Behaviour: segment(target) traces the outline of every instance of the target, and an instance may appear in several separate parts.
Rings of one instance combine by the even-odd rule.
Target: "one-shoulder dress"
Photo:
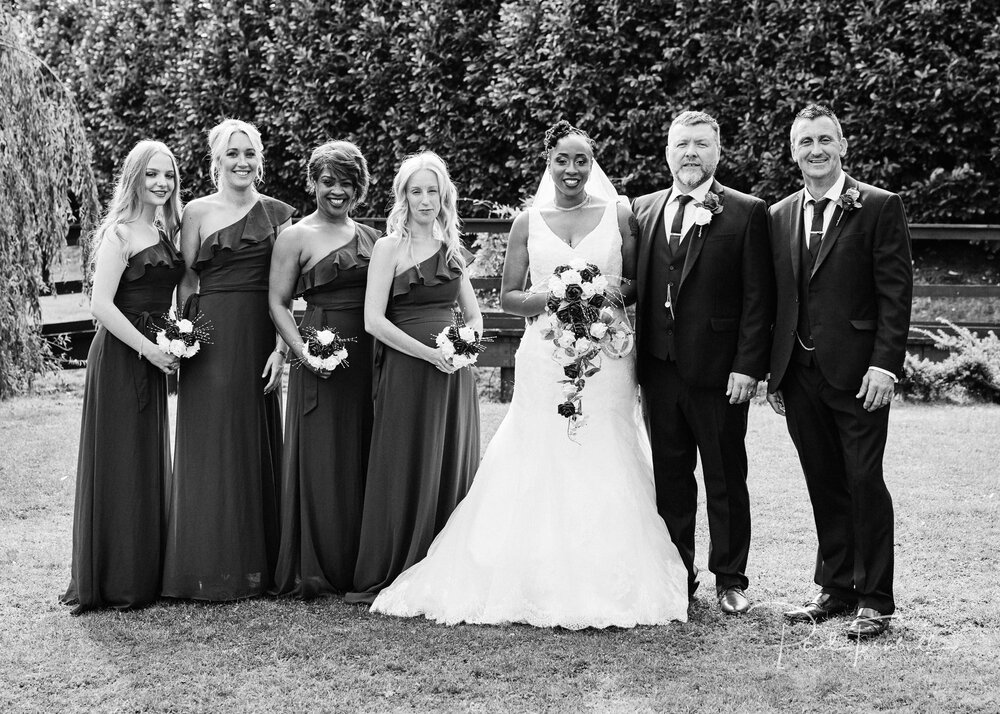
[[[289,375],[281,495],[281,541],[275,578],[276,592],[307,599],[326,594],[342,595],[351,589],[358,550],[373,418],[371,391],[373,340],[365,331],[363,311],[369,260],[378,231],[357,223],[353,240],[325,256],[299,278],[295,297],[304,297],[307,307],[299,327],[334,328],[342,337],[356,340],[348,343],[348,367],[340,366],[326,379],[321,379],[303,365],[292,365]]]
[[[98,329],[88,354],[75,497],[71,583],[61,602],[76,606],[74,614],[99,607],[134,608],[152,603],[159,596],[163,554],[163,524],[164,494],[170,471],[166,378],[162,371],[146,360],[137,358],[137,346],[124,344],[103,326]],[[185,272],[183,259],[171,243],[161,236],[161,241],[131,256],[117,288],[113,303],[146,336],[150,338],[171,306],[173,290]]]
[[[467,492],[479,462],[479,411],[474,376],[468,368],[447,375],[426,361],[404,354],[376,341],[374,376],[374,422],[364,503],[360,545],[352,592],[345,597],[346,602],[368,603],[401,572],[425,556],[432,541]],[[464,272],[458,257],[448,258],[444,246],[438,252],[394,278],[386,316],[396,327],[431,347],[437,334],[451,323]]]
[[[294,214],[293,207],[263,195],[243,218],[203,239],[194,268],[199,274],[199,293],[188,301],[184,311],[191,316],[200,311],[211,324],[211,343],[181,365],[178,386],[175,470],[168,510],[163,596],[209,600],[230,600],[262,594],[271,588],[279,543],[279,489],[282,437],[279,390],[265,394],[262,373],[275,344],[275,330],[269,316],[267,298],[270,257],[278,228]]]

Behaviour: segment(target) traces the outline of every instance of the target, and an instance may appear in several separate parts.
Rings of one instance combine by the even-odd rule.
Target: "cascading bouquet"
[[[342,337],[336,329],[324,326],[318,329],[312,326],[305,326],[301,331],[304,341],[301,361],[316,370],[334,371],[338,366],[349,366],[347,361],[348,353],[346,343],[356,341],[355,337]]]
[[[568,433],[571,439],[577,430],[585,424],[582,403],[582,393],[587,379],[601,371],[601,354],[616,358],[624,357],[630,352],[634,343],[633,331],[628,323],[613,307],[614,298],[608,293],[608,281],[597,266],[580,259],[576,259],[569,264],[556,267],[552,276],[539,289],[548,291],[546,313],[542,318],[542,337],[554,343],[553,359],[562,366],[565,379],[561,380],[564,401],[557,406],[558,413],[569,420]]]
[[[485,351],[486,347],[484,343],[492,341],[493,337],[485,337],[466,325],[461,310],[454,308],[452,322],[453,323],[436,335],[435,342],[442,352],[458,369],[475,364],[480,354]]]
[[[172,306],[168,313],[163,316],[164,328],[158,331],[155,336],[157,345],[161,351],[180,358],[191,358],[199,352],[202,344],[210,344],[209,336],[211,331],[211,323],[205,318],[204,314],[199,312],[193,319],[179,318],[175,310]]]

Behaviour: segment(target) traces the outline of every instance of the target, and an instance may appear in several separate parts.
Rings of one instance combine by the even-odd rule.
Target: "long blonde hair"
[[[435,174],[441,198],[441,207],[435,223],[435,234],[447,247],[447,259],[455,257],[464,264],[464,259],[459,251],[460,245],[459,220],[457,212],[457,190],[450,178],[446,163],[433,151],[424,151],[407,157],[401,164],[393,180],[394,203],[387,219],[387,234],[399,236],[409,247],[411,238],[409,227],[410,212],[406,193],[408,182],[416,172],[426,168]]]
[[[255,179],[255,183],[263,182],[264,170],[264,156],[262,140],[260,133],[254,125],[248,122],[233,118],[226,118],[210,130],[208,134],[211,161],[210,174],[213,185],[218,189],[220,174],[220,163],[228,148],[229,141],[234,133],[244,133],[248,138],[258,157],[258,161]]]
[[[136,144],[125,158],[115,184],[112,198],[107,207],[103,220],[93,235],[91,249],[91,268],[93,268],[101,244],[106,240],[119,241],[121,259],[126,265],[130,257],[128,244],[116,230],[121,225],[135,222],[142,215],[143,205],[141,197],[144,190],[144,174],[149,162],[154,155],[162,153],[170,159],[174,175],[174,188],[164,205],[156,210],[154,224],[166,233],[168,239],[176,245],[176,237],[179,231],[182,208],[180,197],[180,177],[176,159],[168,147],[160,141],[142,140]]]

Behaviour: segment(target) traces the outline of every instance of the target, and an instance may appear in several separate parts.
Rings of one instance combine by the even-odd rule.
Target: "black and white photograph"
[[[422,0],[0,0],[0,708],[5,712],[1000,712],[997,574],[1000,562],[1000,6],[990,0]]]

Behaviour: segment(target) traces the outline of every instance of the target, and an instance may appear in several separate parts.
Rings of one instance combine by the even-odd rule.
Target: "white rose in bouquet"
[[[560,277],[563,285],[565,286],[576,285],[580,285],[582,282],[582,277],[578,271],[571,269],[561,273]]]
[[[593,282],[585,282],[581,285],[582,291],[582,295],[583,299],[588,300],[595,295],[597,291],[594,286]]]
[[[179,358],[185,355],[187,348],[185,344],[182,340],[171,340],[169,347],[169,352],[170,354]]]
[[[592,284],[593,288],[595,292],[603,293],[607,289],[608,285],[608,279],[603,275],[598,275],[593,279]]]
[[[576,339],[572,332],[567,330],[557,337],[555,341],[558,346],[565,348],[570,348],[574,346]]]
[[[594,346],[590,339],[585,337],[581,337],[575,341],[574,350],[578,355],[584,355],[591,352],[593,350]]]
[[[186,319],[182,319],[177,322],[177,331],[183,334],[190,333],[193,331],[193,324],[190,320]]]
[[[578,394],[579,390],[573,383],[564,383],[562,386],[562,392],[564,399],[570,399]]]
[[[342,361],[346,359],[348,355],[347,349],[340,349],[333,354],[338,360]]]
[[[591,335],[595,338],[599,340],[604,337],[608,330],[608,325],[603,322],[597,322],[592,324],[589,331]]]
[[[587,261],[581,258],[577,257],[569,261],[569,266],[576,271],[580,271],[584,270],[588,266]]]
[[[548,290],[558,298],[562,299],[565,295],[565,285],[559,276],[554,275],[549,278],[548,285]]]
[[[465,355],[459,355],[455,354],[452,358],[453,365],[458,368],[463,368],[475,364],[479,354]]]
[[[473,328],[467,326],[463,326],[458,329],[459,338],[470,344],[475,342],[477,338],[477,334]]]
[[[328,330],[317,330],[316,334],[316,338],[318,342],[322,345],[327,345],[331,344],[335,340],[335,336],[332,331]]]

